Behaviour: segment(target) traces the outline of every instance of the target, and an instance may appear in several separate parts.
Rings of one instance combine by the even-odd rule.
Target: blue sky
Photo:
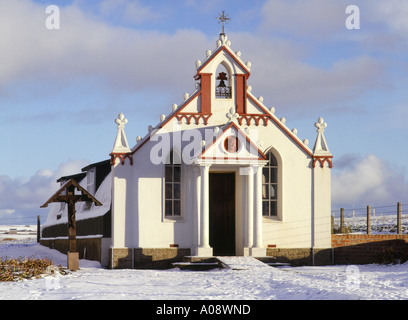
[[[316,135],[313,124],[321,115],[328,124],[325,134],[330,150],[334,154],[333,183],[333,208],[395,204],[398,200],[408,204],[408,89],[408,56],[408,2],[404,0],[363,0],[351,2],[360,9],[360,29],[349,30],[344,23],[349,15],[344,12],[351,1],[333,0],[260,0],[254,1],[232,0],[177,0],[173,1],[111,0],[92,1],[80,0],[3,0],[0,4],[0,143],[2,150],[0,180],[0,222],[25,217],[46,216],[47,211],[38,207],[57,189],[56,179],[61,175],[75,173],[87,164],[108,159],[116,134],[115,118],[122,111],[129,121],[125,130],[130,144],[134,145],[137,136],[146,134],[148,125],[157,123],[161,114],[168,114],[173,103],[180,104],[184,93],[194,91],[195,60],[204,60],[206,49],[213,50],[221,28],[216,18],[224,9],[231,19],[225,28],[233,50],[241,51],[243,60],[252,62],[250,83],[256,96],[263,96],[265,105],[276,108],[276,114],[287,119],[287,126],[298,129],[298,136],[313,143]],[[60,30],[45,29],[47,5],[57,5],[60,10]]]

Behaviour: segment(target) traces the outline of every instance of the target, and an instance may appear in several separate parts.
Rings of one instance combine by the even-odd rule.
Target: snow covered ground
[[[104,270],[97,261],[80,260],[80,270],[67,275],[47,276],[38,279],[15,282],[0,282],[0,300],[73,300],[114,300],[211,300],[355,300],[359,299],[380,300],[408,299],[408,263],[397,265],[369,265],[347,266],[263,268],[251,270],[215,269],[211,271],[192,271],[175,269],[165,270]],[[34,242],[36,237],[31,235],[11,241],[1,241],[1,238],[12,235],[0,235],[0,257],[35,257],[40,258],[49,257],[57,265],[66,266],[66,256],[57,251],[42,246]]]
[[[257,300],[282,299],[286,300],[305,299],[353,299],[408,299],[408,264],[396,265],[329,266],[323,267],[293,267],[246,270],[219,269],[199,272],[175,269],[165,270],[108,270],[101,268],[98,262],[80,260],[81,270],[64,275],[47,276],[40,279],[0,283],[0,300],[5,299],[21,300],[46,299],[58,300],[63,299],[98,299],[175,300],[246,300]],[[14,257],[23,256],[43,258],[50,257],[56,265],[66,266],[66,256],[58,252],[34,243],[9,243],[0,245],[0,256]]]

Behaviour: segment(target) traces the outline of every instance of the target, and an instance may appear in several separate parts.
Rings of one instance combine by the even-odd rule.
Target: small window
[[[60,209],[58,214],[57,215],[57,220],[61,218],[62,216],[63,211],[65,210],[66,204],[65,202],[60,202]],[[65,180],[60,182],[60,187],[62,187],[67,181],[66,182]],[[65,189],[62,193],[62,194],[66,194],[66,190]]]
[[[276,217],[278,209],[278,166],[277,161],[274,155],[269,151],[268,156],[269,163],[263,168],[262,194],[263,207],[262,208],[263,216],[268,217]]]
[[[87,175],[87,190],[90,194],[94,195],[95,191],[95,169],[93,169],[88,171],[86,177]]]
[[[168,217],[176,216],[176,217],[181,215],[181,164],[178,164],[174,157],[175,153],[171,150],[170,157],[170,163],[165,165],[165,216]]]
[[[87,191],[92,195],[94,195],[95,191],[95,168],[94,168],[90,170],[89,170],[86,175],[87,181]],[[91,201],[87,201],[84,205],[84,210],[90,210],[92,206],[92,202]]]

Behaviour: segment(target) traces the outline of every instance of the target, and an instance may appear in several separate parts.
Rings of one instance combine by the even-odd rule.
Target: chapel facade
[[[243,61],[239,51],[234,52],[226,34],[221,33],[213,51],[207,50],[205,60],[196,62],[195,91],[184,95],[184,101],[179,105],[173,104],[170,114],[161,116],[158,125],[149,127],[145,137],[137,137],[135,146],[130,147],[124,130],[128,120],[121,113],[115,121],[119,130],[110,156],[109,167],[99,185],[103,186],[105,209],[98,208],[100,216],[108,217],[102,229],[108,228],[109,232],[100,232],[100,261],[112,268],[125,268],[142,266],[144,262],[179,258],[183,256],[209,257],[216,256],[246,256],[263,257],[268,254],[267,248],[331,248],[331,179],[332,157],[324,136],[326,124],[322,118],[315,123],[317,134],[313,150],[309,145],[309,141],[298,138],[296,129],[288,129],[283,118],[278,118],[274,108],[268,108],[263,102],[263,98],[254,96],[248,83],[252,63]],[[62,214],[63,208],[56,208],[50,214]],[[81,217],[81,208],[77,219],[86,221],[86,216]],[[80,178],[92,185],[83,174]],[[48,232],[48,240],[53,238]]]
[[[256,98],[247,82],[250,75],[251,62],[244,63],[239,52],[234,52],[226,35],[222,33],[216,43],[216,50],[206,52],[206,60],[196,62],[196,90],[191,94],[185,94],[182,105],[173,105],[171,113],[167,116],[162,115],[159,123],[154,127],[130,149],[123,128],[126,121],[121,114],[117,120],[118,134],[111,157],[113,179],[112,190],[112,237],[111,256],[115,258],[115,252],[129,256],[130,248],[140,250],[147,249],[184,248],[190,250],[190,255],[208,257],[216,255],[265,256],[267,247],[292,248],[329,248],[331,244],[330,222],[331,198],[330,180],[332,160],[323,132],[326,125],[321,117],[315,124],[318,130],[315,146],[310,150],[307,140],[302,141],[297,136],[296,129],[290,130],[286,127],[284,118],[278,119],[273,108],[269,109],[264,105],[262,97]]]

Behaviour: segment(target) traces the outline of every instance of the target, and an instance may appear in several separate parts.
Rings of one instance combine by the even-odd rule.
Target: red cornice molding
[[[204,119],[203,120],[204,125],[208,125],[208,121],[212,114],[194,113],[179,113],[175,115],[179,122],[180,121],[181,123],[182,119],[186,119],[186,122],[188,125],[191,124],[191,121],[193,117],[196,125],[198,125],[200,119]]]
[[[179,114],[180,114],[183,109],[192,101],[200,94],[201,94],[201,90],[200,90],[195,93],[195,94],[188,98],[180,108],[176,111],[165,121],[160,125],[160,128],[162,128],[175,117]]]
[[[130,164],[132,167],[133,163],[133,152],[131,153],[112,153],[110,154],[111,158],[110,164],[113,165],[115,164],[116,159],[119,159],[122,166],[125,164],[126,159],[128,159],[130,160]]]
[[[196,118],[197,124],[198,124],[197,116],[200,115],[204,120],[205,124],[207,124],[208,120],[211,115],[211,114],[208,115],[200,113],[182,113],[181,111],[192,101],[200,94],[201,94],[201,90],[200,90],[186,100],[183,105],[161,124],[159,128],[163,128],[167,123],[169,123],[175,116],[180,122],[179,117],[182,119],[184,118],[188,119],[188,117],[190,122],[192,117]],[[149,136],[139,145],[131,152],[131,155],[135,154],[146,142],[150,140],[151,135],[149,133]]]
[[[318,162],[320,163],[320,167],[322,168],[324,167],[324,163],[327,162],[329,164],[329,168],[331,168],[333,167],[333,163],[332,162],[333,156],[314,156],[313,159],[313,168],[317,167],[316,166],[317,161]]]
[[[270,120],[271,118],[271,116],[267,114],[240,114],[237,120],[241,126],[243,121],[245,118],[247,126],[248,125],[250,125],[251,120],[254,120],[255,121],[255,125],[258,126],[261,119],[262,119],[265,126],[267,126],[269,118]]]

